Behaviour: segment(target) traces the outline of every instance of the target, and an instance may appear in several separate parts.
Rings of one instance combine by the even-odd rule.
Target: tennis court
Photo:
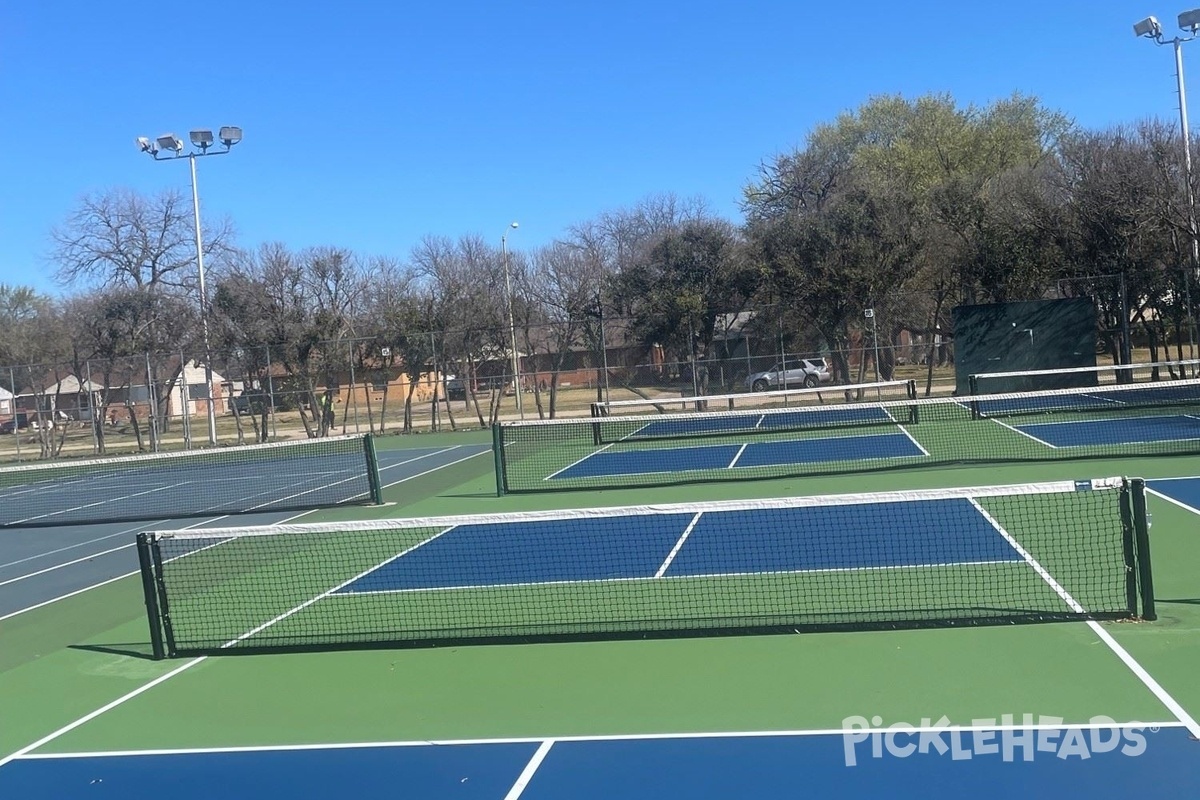
[[[1036,495],[928,499],[922,492],[965,486],[1061,484],[1068,521],[1107,495],[1076,481],[1121,473],[1146,476],[1159,615],[1155,622],[1080,621],[983,626],[968,618],[937,626],[743,636],[611,637],[584,641],[534,636],[525,643],[294,651],[152,660],[142,585],[125,578],[0,622],[0,636],[9,648],[0,676],[0,796],[125,797],[168,786],[176,797],[330,796],[348,793],[429,797],[533,798],[798,796],[905,797],[1115,796],[1147,791],[1162,796],[1195,796],[1200,785],[1194,669],[1200,650],[1194,502],[1200,493],[1200,458],[1117,458],[933,470],[498,497],[482,437],[470,434],[433,443],[464,448],[409,466],[385,482],[384,498],[400,507],[349,506],[305,515],[313,526],[472,517],[478,524],[413,527],[354,551],[356,562],[287,575],[313,580],[283,612],[323,596],[262,632],[337,622],[325,635],[346,634],[347,617],[320,611],[363,602],[352,613],[412,601],[414,611],[492,612],[493,632],[578,623],[617,587],[652,587],[634,597],[653,609],[771,618],[798,591],[829,603],[823,610],[844,615],[869,607],[887,617],[881,598],[952,600],[970,586],[989,591],[970,605],[1058,613],[1072,607],[1030,562],[1043,567],[1071,599],[1125,619],[1126,572],[1118,554],[1121,524],[1075,526],[1100,536],[1081,552],[1054,540],[1061,527]],[[868,492],[906,492],[906,500],[846,502],[810,500]],[[320,548],[286,545],[290,558],[329,565]],[[265,585],[262,564],[222,578]],[[620,527],[582,508],[627,509]],[[681,587],[733,580],[703,597]],[[1114,542],[1111,557],[1093,558],[1099,542]],[[65,627],[74,635],[64,646],[48,646]],[[706,506],[698,516],[671,506]]]

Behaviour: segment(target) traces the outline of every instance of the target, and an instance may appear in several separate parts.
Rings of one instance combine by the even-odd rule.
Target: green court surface
[[[1117,721],[1175,722],[1200,712],[1200,572],[1200,539],[1197,513],[1152,493],[1149,498],[1158,620],[1154,622],[1059,623],[904,630],[449,646],[151,660],[139,579],[124,578],[0,622],[0,764],[10,755],[351,743],[839,729],[854,715],[915,723],[944,716],[955,724],[1025,714],[1082,723],[1102,715]],[[1127,475],[1153,479],[1200,475],[1200,457],[1129,458],[701,484],[639,489],[496,496],[491,456],[485,453],[386,488],[386,507],[345,508],[306,516],[307,521],[429,516],[1003,484]],[[488,442],[487,433],[380,439],[380,449]],[[1134,669],[1105,644],[1098,629],[1110,635],[1141,667]]]

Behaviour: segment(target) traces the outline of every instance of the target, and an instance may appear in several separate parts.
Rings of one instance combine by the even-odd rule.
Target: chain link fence
[[[954,342],[947,328],[948,306],[928,294],[914,298],[892,298],[872,309],[861,309],[837,336],[828,336],[793,310],[775,306],[723,315],[703,333],[685,321],[672,341],[649,344],[636,319],[603,316],[493,330],[407,332],[393,341],[353,338],[279,347],[249,346],[211,352],[144,353],[120,358],[0,367],[0,387],[14,395],[6,404],[0,391],[0,458],[47,459],[220,446],[351,433],[387,434],[488,427],[500,419],[544,419],[588,414],[592,402],[737,393],[801,385],[811,373],[820,384],[835,385],[890,380],[915,380],[922,395],[951,394],[954,389]],[[1186,321],[1143,312],[1121,325],[1101,303],[1098,359],[1145,361],[1195,357],[1194,332]],[[799,368],[799,377],[783,386],[774,375]],[[507,343],[518,341],[517,359]]]

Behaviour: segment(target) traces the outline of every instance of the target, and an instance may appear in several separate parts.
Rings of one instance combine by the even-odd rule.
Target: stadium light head
[[[158,146],[147,137],[137,137],[136,142],[140,152],[148,153],[153,156],[157,153]]]
[[[202,129],[200,130],[193,130],[189,133],[189,137],[192,144],[203,151],[213,144],[214,138],[211,130]]]
[[[1178,15],[1178,24],[1180,28],[1193,34],[1200,30],[1200,9],[1193,9],[1182,13]]]
[[[182,151],[184,145],[181,139],[180,139],[172,133],[168,133],[158,137],[157,142],[159,149],[172,151],[177,154]]]
[[[1162,32],[1161,26],[1158,20],[1154,16],[1150,16],[1134,24],[1134,31],[1136,36],[1156,39],[1161,36]]]
[[[218,136],[223,146],[227,149],[231,148],[242,140],[242,128],[234,126],[225,126],[219,129]]]

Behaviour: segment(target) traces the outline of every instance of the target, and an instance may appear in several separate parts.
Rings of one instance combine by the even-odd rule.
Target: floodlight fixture
[[[1193,9],[1182,13],[1178,15],[1178,24],[1180,28],[1194,35],[1200,28],[1200,9]]]
[[[1154,16],[1150,16],[1134,24],[1134,31],[1136,36],[1154,39],[1161,37],[1162,31],[1159,21]]]
[[[218,135],[221,142],[226,149],[230,149],[242,140],[242,128],[234,126],[225,126],[220,128]]]
[[[181,152],[184,145],[181,139],[180,139],[172,133],[168,133],[157,138],[157,144],[160,149],[172,151],[177,154]]]
[[[153,155],[157,154],[158,146],[147,137],[137,137],[136,142],[140,151]]]
[[[514,229],[518,228],[519,227],[519,223],[515,221],[511,223],[510,227]]]
[[[193,130],[189,133],[189,137],[192,144],[204,151],[213,144],[214,138],[211,130],[201,129],[199,130]]]

